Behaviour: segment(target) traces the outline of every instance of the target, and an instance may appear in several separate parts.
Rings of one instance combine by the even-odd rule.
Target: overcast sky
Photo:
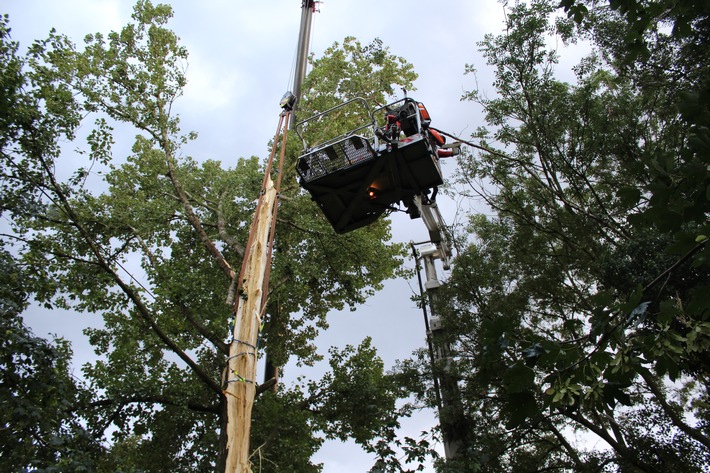
[[[198,131],[199,139],[184,152],[198,159],[217,159],[230,166],[241,156],[265,156],[277,125],[280,98],[291,86],[302,0],[210,0],[198,1],[173,1],[174,17],[170,24],[189,51],[188,85],[177,105],[184,131]],[[478,87],[492,95],[492,73],[481,58],[476,43],[487,33],[498,33],[502,30],[503,6],[494,0],[383,1],[379,0],[327,0],[314,17],[310,49],[318,56],[329,46],[347,36],[356,36],[364,45],[379,37],[392,53],[410,61],[419,75],[416,87],[409,95],[425,103],[432,117],[432,125],[446,132],[466,136],[484,123],[478,106],[459,100],[464,92]],[[421,312],[410,299],[416,281],[394,281],[354,313],[335,313],[330,317],[331,329],[317,340],[324,355],[330,346],[358,345],[365,336],[371,336],[388,368],[424,345],[424,330]],[[80,45],[85,34],[118,30],[129,21],[134,2],[127,0],[5,0],[0,13],[9,13],[12,36],[25,49],[32,40],[45,38],[52,27]],[[77,367],[92,354],[80,335],[86,316],[35,314],[28,317],[37,334],[57,333],[73,340]],[[330,443],[314,459],[325,464],[325,473],[365,472],[372,464],[370,458],[353,446]],[[394,237],[397,242],[421,241],[427,239],[424,224],[403,214],[394,216]],[[417,436],[436,422],[431,412],[425,412],[405,424],[407,435]],[[455,201],[440,194],[439,204],[449,224],[454,219]],[[466,63],[473,63],[479,71],[477,79],[464,73]],[[286,384],[301,372],[290,366],[285,373]],[[133,143],[118,143],[116,148],[129,147]]]

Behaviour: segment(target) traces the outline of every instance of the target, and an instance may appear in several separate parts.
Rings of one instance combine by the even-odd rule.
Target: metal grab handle
[[[372,111],[371,118],[375,126],[377,126],[376,114],[384,110],[386,111],[395,108],[406,103],[410,102],[415,104],[416,111],[415,115],[417,126],[417,131],[420,132],[422,128],[421,116],[418,110],[418,105],[417,101],[409,97],[404,98],[385,105],[381,106],[377,108]]]
[[[363,125],[352,130],[342,136],[347,136],[353,134],[358,131],[368,127],[376,128],[376,122],[374,119],[372,112],[368,103],[364,98],[360,97],[355,98],[340,104],[310,117],[295,124],[294,129],[301,140],[306,151],[309,147],[301,132],[302,126],[307,123],[321,118],[326,115],[346,106],[355,102],[361,102],[364,104],[367,115],[371,117],[372,123]],[[331,140],[329,140],[320,145],[321,147],[327,143],[337,141],[340,136]]]

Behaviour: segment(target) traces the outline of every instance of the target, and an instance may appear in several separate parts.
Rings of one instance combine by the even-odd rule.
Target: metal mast
[[[282,107],[286,101],[290,109],[296,108],[301,97],[302,93],[302,86],[306,73],[311,33],[312,18],[313,14],[316,10],[317,0],[302,0],[302,9],[296,60],[296,64],[293,87],[291,92],[287,92],[282,100]],[[291,127],[295,126],[297,119],[296,114],[292,112],[290,126]]]
[[[302,94],[302,85],[306,74],[311,32],[311,27],[313,14],[316,10],[317,0],[302,0],[302,8],[297,50],[295,74],[292,91],[286,92],[281,102],[281,106],[286,110],[290,112],[289,128],[292,128],[296,122],[296,114],[294,110],[297,106]],[[272,390],[276,392],[279,375],[279,368],[273,364],[267,350],[265,364],[264,383],[269,383],[274,381]]]
[[[448,462],[454,460],[461,456],[466,434],[466,428],[458,383],[451,370],[451,349],[445,335],[444,329],[439,312],[438,290],[441,285],[438,278],[436,264],[437,259],[442,262],[444,269],[449,269],[451,256],[450,246],[443,218],[435,202],[426,200],[420,195],[414,197],[414,202],[429,233],[430,241],[422,244],[411,244],[418,271],[422,262],[427,280],[424,286],[426,297],[423,308],[437,402],[445,456]],[[429,308],[429,316],[426,310],[427,304]],[[415,246],[419,246],[418,253]]]
[[[302,84],[306,74],[307,61],[309,50],[311,31],[312,17],[318,3],[314,0],[302,0],[302,10],[300,28],[297,50],[296,64],[296,68],[293,87],[293,94],[297,101],[300,100],[302,91]]]

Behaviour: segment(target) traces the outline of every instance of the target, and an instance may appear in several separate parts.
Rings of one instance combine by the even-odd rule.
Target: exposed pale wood
[[[246,250],[246,262],[243,272],[235,315],[233,341],[230,346],[226,389],[228,425],[227,426],[228,436],[226,472],[251,473],[251,467],[249,459],[249,447],[251,416],[256,389],[256,380],[257,344],[262,312],[262,300],[269,257],[268,247],[274,212],[274,207],[277,203],[277,192],[270,177],[268,177],[262,202],[255,217],[255,234],[250,246]]]

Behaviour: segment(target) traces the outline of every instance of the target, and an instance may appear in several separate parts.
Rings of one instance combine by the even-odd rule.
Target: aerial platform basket
[[[355,106],[366,109],[367,123],[311,148],[304,139],[305,153],[298,158],[297,167],[300,185],[309,192],[337,233],[344,233],[372,223],[385,213],[397,209],[393,206],[402,201],[412,218],[419,217],[413,202],[414,195],[425,194],[431,189],[443,183],[437,152],[438,144],[428,129],[428,115],[422,105],[411,99],[407,98],[379,108],[371,112],[365,99],[357,98],[302,121],[296,125],[296,131],[303,140],[304,128],[318,122],[327,124],[328,117],[345,108]],[[375,117],[380,112],[385,122],[378,123]]]

